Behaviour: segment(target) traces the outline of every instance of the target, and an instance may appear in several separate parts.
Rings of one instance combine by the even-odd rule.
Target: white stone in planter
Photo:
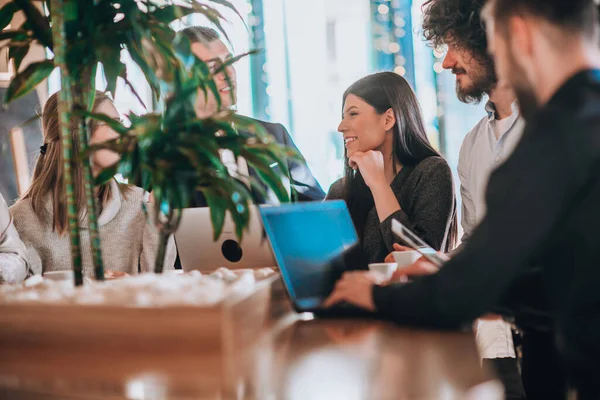
[[[160,275],[148,273],[104,282],[86,281],[85,285],[76,288],[71,281],[61,281],[45,280],[40,276],[35,276],[18,285],[0,285],[0,304],[31,303],[94,305],[108,305],[132,307],[206,306],[210,306],[221,302],[228,295],[252,290],[257,280],[264,279],[275,272],[271,269],[231,271],[225,268],[221,268],[209,275],[203,275],[198,271],[182,274],[164,274]]]

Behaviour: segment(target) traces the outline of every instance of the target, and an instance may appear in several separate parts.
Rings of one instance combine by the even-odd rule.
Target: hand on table
[[[360,272],[346,272],[337,283],[331,295],[324,302],[324,307],[330,307],[340,302],[345,301],[370,311],[375,311],[375,306],[372,295],[372,289],[375,284],[382,283],[378,276],[369,272]]]

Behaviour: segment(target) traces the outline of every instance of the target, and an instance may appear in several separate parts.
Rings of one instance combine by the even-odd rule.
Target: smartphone
[[[410,247],[417,251],[439,268],[446,262],[450,260],[446,255],[438,253],[436,250],[431,247],[411,231],[394,218],[392,221],[392,232],[400,238]]]

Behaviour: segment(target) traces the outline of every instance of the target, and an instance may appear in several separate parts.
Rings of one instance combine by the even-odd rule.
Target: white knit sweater
[[[98,219],[105,270],[121,271],[130,274],[153,271],[158,244],[158,232],[153,223],[147,222],[142,207],[146,191],[134,186],[124,198],[118,189],[117,184],[114,180],[110,182],[112,197],[103,209]],[[14,223],[27,249],[28,258],[32,272],[38,274],[49,271],[68,270],[72,268],[69,235],[60,236],[52,227],[52,218],[39,219],[33,210],[29,198],[18,202],[10,208],[14,218]],[[83,218],[80,222],[80,237],[84,275],[93,277],[92,259],[87,218]],[[165,270],[173,269],[177,251],[172,236],[168,243],[164,266]],[[46,212],[51,215],[51,202],[46,203]],[[147,202],[147,206],[150,212],[153,206]]]
[[[26,253],[26,249],[19,236],[15,228],[7,206],[2,196],[0,194],[0,282],[15,283],[22,281],[27,276],[27,266],[25,258]]]

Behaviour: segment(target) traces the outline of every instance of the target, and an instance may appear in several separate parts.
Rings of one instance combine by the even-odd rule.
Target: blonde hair
[[[21,200],[30,199],[33,210],[40,220],[52,220],[53,230],[63,236],[68,230],[68,217],[66,195],[64,191],[64,165],[63,148],[59,123],[58,105],[59,93],[54,93],[45,103],[42,114],[42,126],[44,141],[34,169],[31,186]],[[75,201],[80,221],[84,216],[87,209],[83,179],[83,166],[81,162],[75,162],[72,167]],[[71,119],[70,130],[73,140],[72,159],[76,160],[80,157],[77,119]],[[109,182],[97,187],[97,197],[102,207],[112,196]],[[97,91],[95,101],[91,110],[95,111],[105,101],[113,102],[107,94]],[[52,201],[52,215],[46,215],[45,206],[49,196]],[[124,197],[130,188],[126,185],[119,185],[119,190]],[[99,125],[92,120],[91,127],[91,136],[93,136]]]

